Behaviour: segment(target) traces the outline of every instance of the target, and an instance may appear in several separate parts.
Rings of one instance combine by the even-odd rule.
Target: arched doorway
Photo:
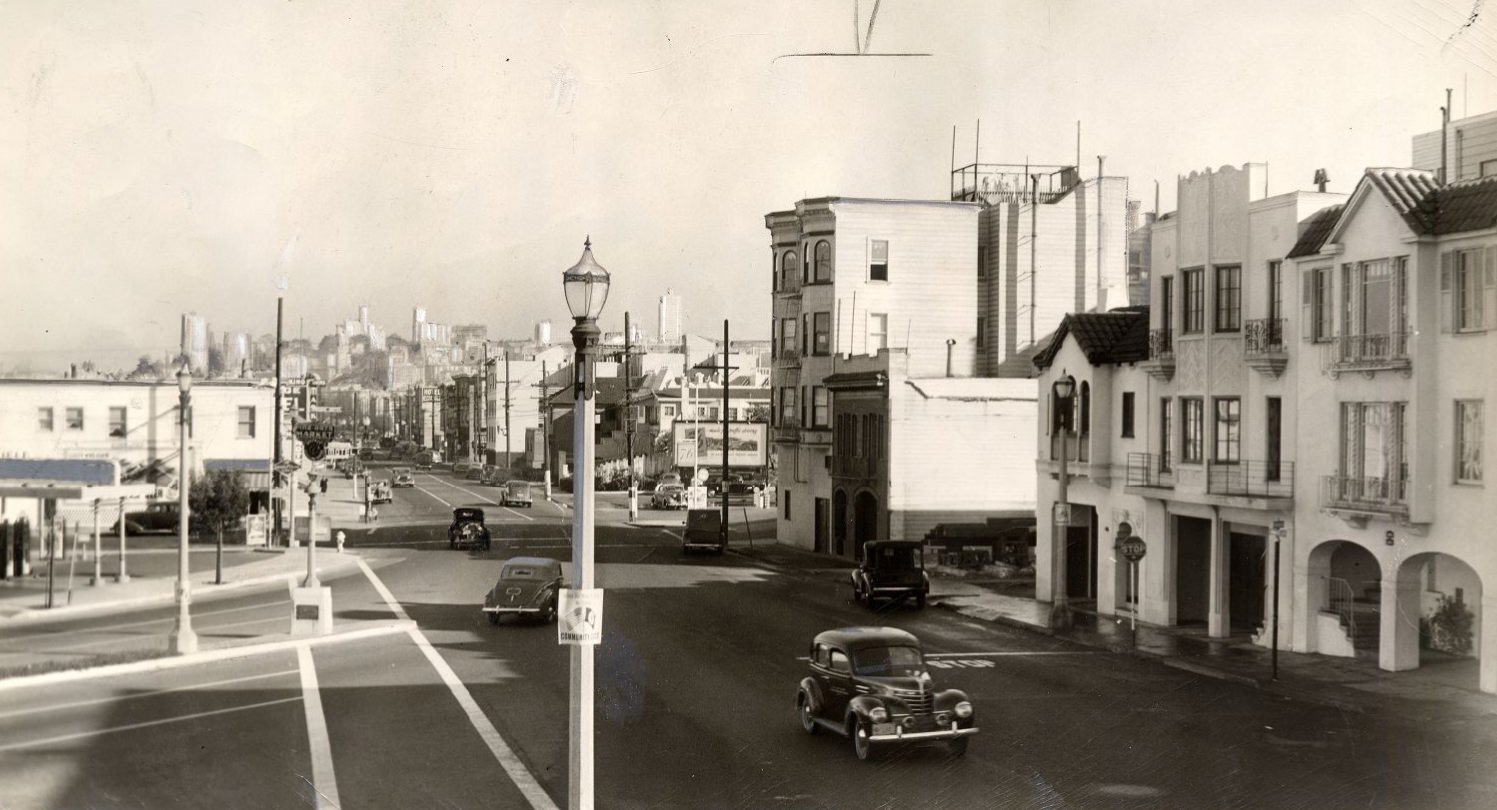
[[[1312,548],[1308,560],[1308,650],[1324,654],[1377,660],[1381,629],[1381,567],[1375,555],[1360,544],[1345,540],[1328,540]]]
[[[1479,686],[1481,658],[1497,655],[1497,650],[1482,650],[1482,584],[1476,571],[1459,558],[1438,551],[1411,555],[1400,564],[1396,577],[1396,612],[1398,620],[1393,623],[1394,641],[1391,652],[1380,664],[1381,668],[1394,671],[1431,667],[1430,675],[1464,688]],[[1488,660],[1488,669],[1495,664]]]
[[[847,525],[848,511],[847,496],[844,490],[836,489],[833,496],[832,526],[835,548],[835,554],[840,557],[844,555],[847,535]],[[861,546],[855,549],[855,557],[861,561]]]
[[[854,503],[854,539],[860,554],[864,543],[868,541],[878,539],[878,504],[877,499],[871,492],[863,491],[856,496]]]

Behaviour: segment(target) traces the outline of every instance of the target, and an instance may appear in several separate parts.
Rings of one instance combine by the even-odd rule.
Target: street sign
[[[332,441],[335,434],[334,427],[331,423],[307,421],[299,423],[295,426],[295,436],[304,441],[319,441],[324,443]]]
[[[1056,527],[1068,527],[1070,524],[1070,507],[1069,503],[1063,502],[1057,502],[1053,504],[1053,522]]]
[[[1145,556],[1146,552],[1146,544],[1142,537],[1135,536],[1130,536],[1122,541],[1120,545],[1120,551],[1128,562],[1137,562]]]
[[[596,645],[601,643],[603,611],[603,589],[561,589],[558,612],[558,643],[562,645]]]
[[[299,471],[301,465],[296,462],[287,460],[284,460],[275,466],[276,471],[286,474],[291,474]]]
[[[309,439],[302,442],[306,457],[315,461],[323,459],[326,453],[326,446],[322,441]]]

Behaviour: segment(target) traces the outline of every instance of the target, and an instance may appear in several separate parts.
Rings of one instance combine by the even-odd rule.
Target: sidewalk
[[[955,578],[932,577],[930,604],[975,619],[997,623],[1112,652],[1156,659],[1168,666],[1294,698],[1365,712],[1418,704],[1420,712],[1445,711],[1458,715],[1497,715],[1497,697],[1476,690],[1476,659],[1426,659],[1418,670],[1394,673],[1379,669],[1374,661],[1294,653],[1281,648],[1278,654],[1278,678],[1273,678],[1273,652],[1242,635],[1221,639],[1206,638],[1204,627],[1163,627],[1141,623],[1131,628],[1128,617],[1100,616],[1086,605],[1072,606],[1072,627],[1062,630],[1050,629],[1050,604],[1028,598],[1000,593],[986,585]],[[732,551],[773,566],[843,577],[851,562],[775,543],[762,543],[752,550],[735,546]]]

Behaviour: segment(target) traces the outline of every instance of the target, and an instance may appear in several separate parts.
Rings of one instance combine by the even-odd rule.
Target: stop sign
[[[1130,536],[1120,543],[1120,551],[1128,562],[1136,562],[1144,557],[1146,552],[1146,546],[1145,542],[1141,537],[1135,536]]]

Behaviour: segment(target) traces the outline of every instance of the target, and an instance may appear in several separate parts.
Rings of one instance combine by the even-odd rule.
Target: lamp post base
[[[1074,624],[1073,615],[1068,603],[1059,601],[1052,603],[1049,624],[1051,630],[1070,630]]]

